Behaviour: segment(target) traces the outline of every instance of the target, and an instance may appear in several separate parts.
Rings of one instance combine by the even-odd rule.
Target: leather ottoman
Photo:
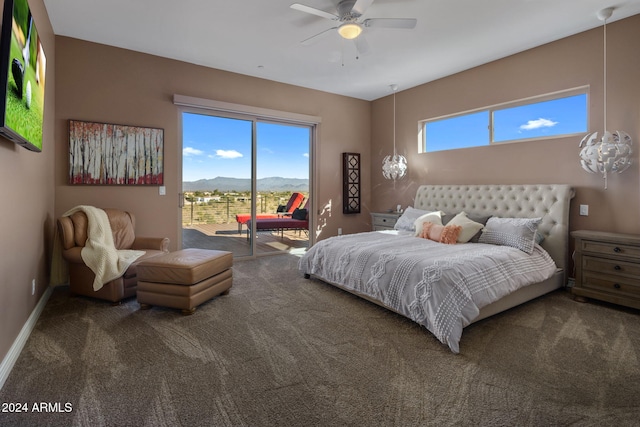
[[[228,294],[232,284],[232,274],[233,256],[231,252],[215,250],[196,249],[192,248],[160,255],[141,262],[137,267],[137,299],[142,309],[148,309],[154,305],[181,309],[183,314],[193,314],[197,306],[216,296]]]

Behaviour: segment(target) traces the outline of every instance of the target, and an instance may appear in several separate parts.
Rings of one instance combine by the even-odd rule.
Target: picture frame
[[[361,194],[360,187],[361,183],[360,160],[360,153],[348,153],[342,153],[343,171],[343,214],[356,214],[361,212]]]
[[[109,185],[163,185],[163,169],[164,129],[158,128],[102,123],[73,120],[69,120],[69,184]]]

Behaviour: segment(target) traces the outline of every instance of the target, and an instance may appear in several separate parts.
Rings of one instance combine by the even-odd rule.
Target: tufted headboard
[[[570,201],[574,195],[574,191],[569,185],[547,184],[539,185],[423,185],[418,188],[414,204],[415,208],[427,210],[439,210],[453,214],[464,211],[468,214],[473,214],[485,216],[490,215],[502,217],[514,217],[543,218],[538,229],[545,237],[541,245],[551,256],[557,264],[564,272],[566,282],[569,254],[569,213]]]

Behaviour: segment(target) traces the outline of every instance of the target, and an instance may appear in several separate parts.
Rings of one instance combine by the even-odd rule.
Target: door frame
[[[256,122],[261,121],[293,125],[306,126],[310,128],[309,152],[309,194],[312,208],[309,214],[309,247],[314,246],[316,234],[315,230],[317,206],[316,185],[316,170],[315,163],[318,129],[321,123],[321,117],[264,108],[175,94],[173,98],[174,105],[178,106],[178,148],[178,164],[177,183],[180,190],[178,196],[178,212],[177,225],[179,229],[177,247],[182,248],[182,217],[181,212],[183,200],[182,192],[183,160],[183,140],[182,113],[189,113],[215,115],[222,117],[252,121],[252,177],[255,177],[257,167],[255,151],[257,143],[256,138]],[[252,239],[251,255],[236,257],[240,260],[272,255],[272,253],[257,254],[255,248],[255,239]],[[255,217],[257,198],[252,196],[251,214]],[[256,181],[252,179],[251,187],[252,194],[256,194]],[[255,236],[255,220],[253,220],[251,233]]]

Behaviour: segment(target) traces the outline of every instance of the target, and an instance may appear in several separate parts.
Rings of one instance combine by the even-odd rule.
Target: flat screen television
[[[5,0],[0,38],[0,135],[32,151],[40,152],[42,150],[45,84],[46,70],[46,57],[27,0]]]

